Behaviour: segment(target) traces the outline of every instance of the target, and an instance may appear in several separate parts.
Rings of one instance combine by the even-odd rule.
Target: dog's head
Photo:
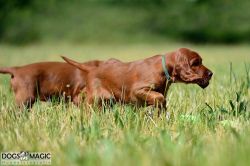
[[[179,50],[175,52],[174,56],[173,73],[173,77],[174,81],[188,83],[195,83],[199,85],[200,87],[205,88],[209,85],[209,81],[211,78],[213,74],[209,69],[202,64],[202,59],[199,54],[189,49],[185,48],[180,48]]]

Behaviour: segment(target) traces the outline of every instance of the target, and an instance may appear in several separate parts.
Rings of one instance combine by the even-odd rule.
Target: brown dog
[[[80,100],[80,93],[84,90],[86,83],[85,81],[87,73],[84,71],[82,71],[67,63],[57,62],[41,62],[19,67],[14,67],[0,68],[0,73],[7,74],[11,74],[11,86],[15,94],[16,105],[21,106],[32,107],[32,106],[36,99],[40,99],[41,101],[45,101],[49,99],[53,96],[58,97],[64,96],[67,101],[70,97],[75,104],[79,104]],[[88,66],[97,67],[102,61],[90,61],[82,64]]]
[[[87,102],[92,105],[95,100],[100,101],[100,99],[107,100],[113,99],[127,103],[130,102],[140,104],[152,105],[165,108],[165,99],[164,95],[168,89],[171,83],[179,82],[188,83],[195,83],[204,88],[208,86],[213,73],[202,64],[202,60],[198,53],[186,48],[182,48],[176,51],[162,55],[157,55],[146,59],[125,63],[114,59],[103,62],[98,68],[94,69],[90,66],[76,62],[65,57],[61,57],[67,62],[75,66],[84,71],[88,72],[86,91],[87,95]],[[171,76],[168,82],[165,74]],[[166,58],[166,62],[162,60]],[[164,68],[166,69],[164,73]],[[168,83],[166,87],[166,82]]]

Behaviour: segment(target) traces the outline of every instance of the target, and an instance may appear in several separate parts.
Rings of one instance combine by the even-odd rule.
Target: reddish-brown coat
[[[165,107],[165,99],[164,95],[171,83],[177,82],[190,83],[195,83],[204,88],[208,85],[213,73],[203,65],[199,54],[187,48],[181,48],[176,51],[165,54],[167,68],[171,77],[171,81],[169,83],[167,88],[166,85],[166,79],[162,65],[162,55],[158,55],[141,60],[125,63],[115,59],[112,59],[105,61],[96,68],[79,63],[64,57],[63,58],[65,61],[75,66],[84,71],[88,72],[86,91],[87,101],[89,104],[93,104],[96,99],[99,103],[102,100],[108,100],[112,99],[127,103],[135,103],[141,105],[153,105],[159,107]]]
[[[78,69],[75,67],[67,63],[57,62],[41,62],[18,67],[14,67],[0,68],[0,73],[7,74],[11,74],[11,86],[15,94],[15,98],[17,106],[27,106],[31,107],[37,98],[38,99],[45,101],[49,99],[53,96],[60,97],[65,97],[66,101],[70,98],[77,105],[81,100],[80,93],[83,92],[86,85],[86,77],[87,73]],[[89,66],[93,66],[97,67],[102,61],[90,61],[83,64]]]

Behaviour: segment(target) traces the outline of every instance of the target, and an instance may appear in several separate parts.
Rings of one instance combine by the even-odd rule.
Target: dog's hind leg
[[[18,80],[12,80],[11,82],[13,90],[14,90],[15,95],[15,99],[16,103],[19,108],[24,108],[31,109],[34,103],[36,98],[35,87],[33,85],[35,84],[32,82],[27,82],[29,83],[22,81]]]
[[[24,90],[21,90],[16,93],[15,94],[15,99],[16,103],[19,108],[24,108],[31,109],[35,101],[35,95],[30,93],[26,93],[28,92]]]

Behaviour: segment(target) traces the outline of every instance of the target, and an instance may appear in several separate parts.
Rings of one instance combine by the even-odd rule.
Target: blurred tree
[[[32,27],[32,14],[31,16],[33,6],[32,5],[32,0],[0,0],[0,39],[3,41],[20,44],[21,43],[25,43],[39,39],[37,38],[38,34],[39,33],[35,32],[34,27]]]
[[[18,44],[31,42],[48,38],[55,40],[75,40],[79,41],[92,40],[106,40],[110,39],[115,40],[133,39],[140,35],[149,39],[153,36],[157,38],[171,38],[179,40],[185,40],[193,42],[218,42],[229,43],[250,41],[250,1],[248,0],[153,0],[73,0],[69,1],[65,0],[48,0],[44,1],[38,0],[0,0],[0,41],[14,43]]]

